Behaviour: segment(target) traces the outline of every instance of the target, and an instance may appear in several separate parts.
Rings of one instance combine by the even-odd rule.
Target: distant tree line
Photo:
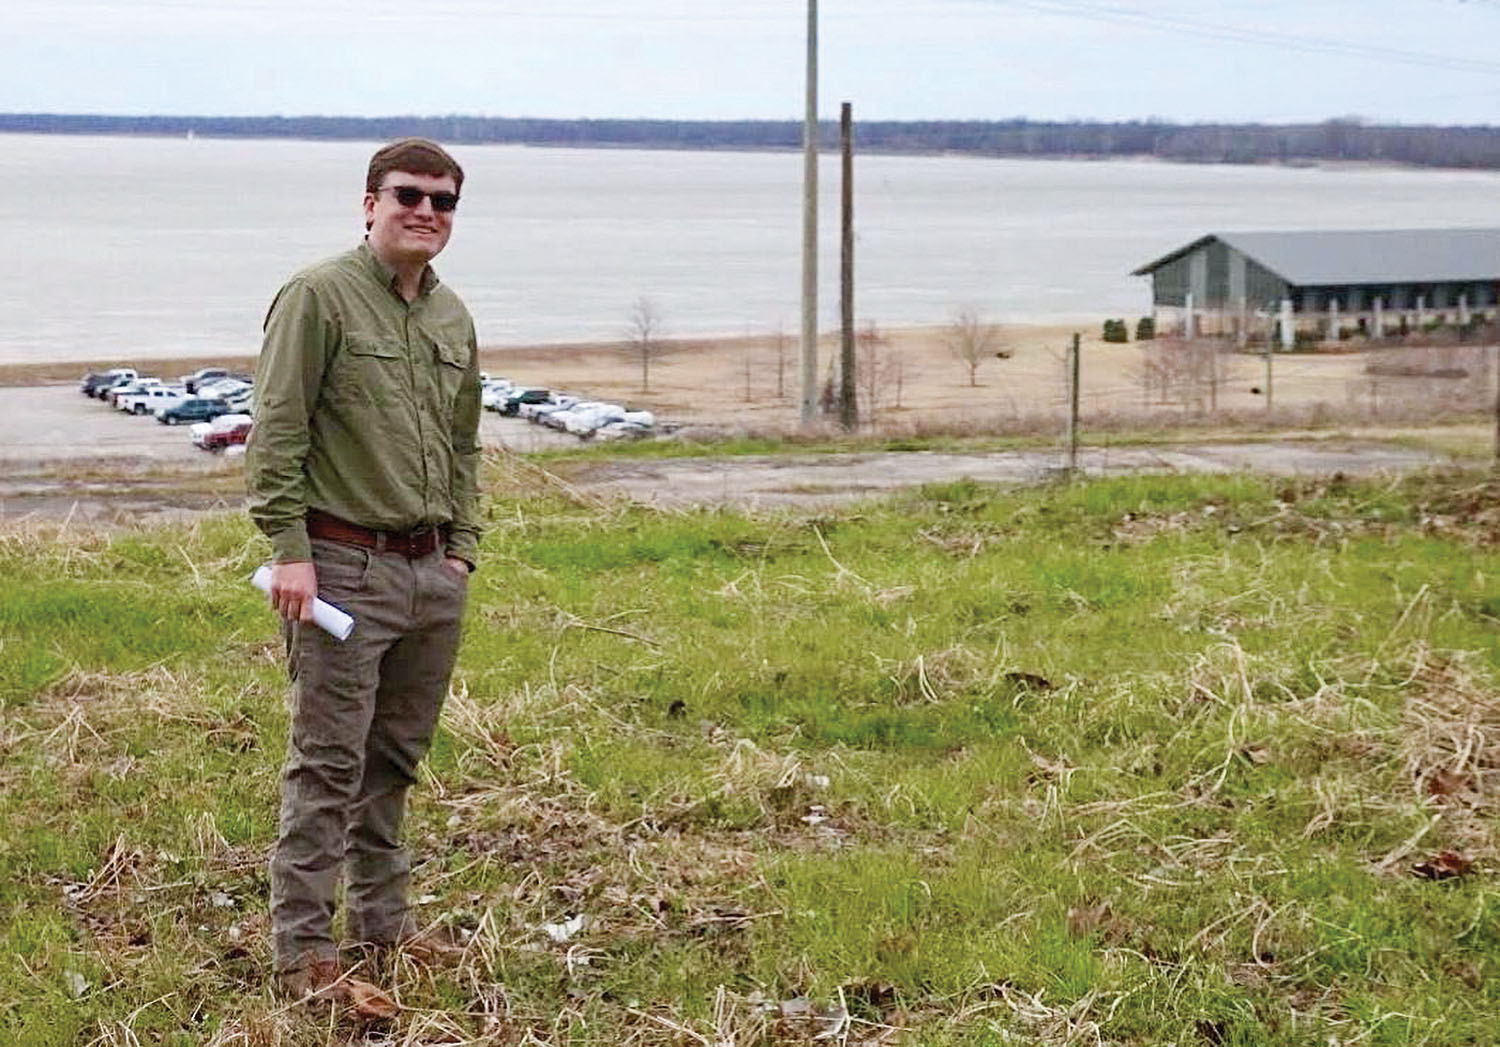
[[[1316,161],[1368,161],[1455,168],[1500,168],[1500,126],[1381,126],[1347,118],[1311,124],[1175,124],[1151,120],[1120,123],[1013,121],[872,121],[859,124],[857,138],[862,151],[890,153],[959,153],[1012,157],[1151,157],[1182,162],[1241,163]],[[78,134],[378,140],[418,134],[451,143],[501,143],[550,146],[757,150],[800,148],[802,129],[798,121],[717,121],[540,119],[457,116],[401,116],[370,118],[322,116],[271,117],[130,116],[0,113],[0,132]],[[824,148],[837,148],[837,124],[828,121],[820,127]]]

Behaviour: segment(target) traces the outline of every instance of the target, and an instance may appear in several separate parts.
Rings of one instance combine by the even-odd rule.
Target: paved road
[[[900,452],[842,455],[807,455],[606,462],[573,479],[575,485],[599,495],[622,495],[642,501],[673,505],[723,503],[747,507],[832,505],[916,485],[962,479],[1009,484],[1033,483],[1057,475],[1064,461],[1058,452],[1025,451],[970,454]],[[1260,442],[1091,449],[1080,452],[1080,468],[1088,475],[1152,472],[1206,473],[1255,472],[1273,475],[1358,475],[1408,471],[1442,463],[1446,458],[1423,451],[1369,442]]]

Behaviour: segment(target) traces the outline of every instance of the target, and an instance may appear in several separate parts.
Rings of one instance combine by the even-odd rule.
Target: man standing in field
[[[251,516],[274,548],[269,601],[285,621],[292,688],[290,741],[281,779],[280,828],[270,867],[274,964],[280,988],[295,997],[393,1007],[377,990],[341,972],[333,925],[336,889],[346,881],[347,936],[357,942],[432,956],[452,948],[452,941],[418,926],[407,902],[410,858],[401,841],[406,794],[427,751],[455,662],[468,576],[476,563],[479,388],[475,327],[459,296],[441,284],[429,264],[450,238],[464,173],[451,156],[433,141],[406,138],[377,150],[369,164],[363,204],[367,236],[355,249],[300,272],[281,289],[268,312],[257,376],[255,423],[246,461]],[[354,633],[341,643],[311,624],[312,604],[318,594],[355,617]]]

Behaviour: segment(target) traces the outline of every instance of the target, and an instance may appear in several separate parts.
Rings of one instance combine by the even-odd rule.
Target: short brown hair
[[[390,171],[401,171],[438,177],[451,176],[455,183],[455,192],[461,190],[464,177],[463,170],[450,154],[435,142],[424,138],[410,137],[394,141],[377,150],[371,158],[367,174],[366,191],[372,193],[380,189],[384,178]]]

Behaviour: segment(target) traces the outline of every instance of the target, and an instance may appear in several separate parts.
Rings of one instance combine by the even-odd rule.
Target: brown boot
[[[370,1021],[394,1018],[400,1009],[382,990],[371,984],[341,972],[337,959],[311,958],[307,962],[277,974],[277,985],[280,992],[294,1003],[350,1008],[359,1019]]]

